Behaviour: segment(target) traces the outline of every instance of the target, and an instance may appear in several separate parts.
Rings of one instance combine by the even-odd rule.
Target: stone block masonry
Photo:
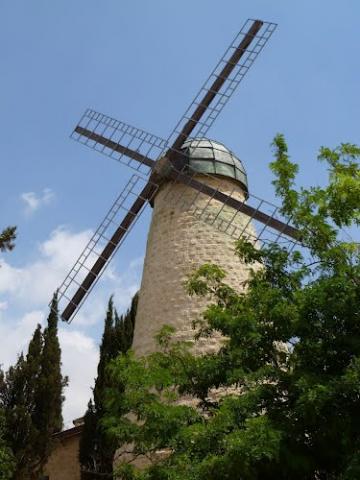
[[[82,429],[82,424],[55,434],[53,435],[54,444],[54,448],[49,458],[44,470],[44,478],[48,478],[50,480],[80,480],[79,445]]]
[[[135,326],[133,348],[138,356],[149,354],[157,348],[153,337],[165,323],[176,328],[178,338],[189,340],[194,336],[192,321],[199,318],[206,307],[208,299],[188,296],[184,286],[189,274],[205,263],[216,263],[227,272],[226,282],[235,289],[241,290],[248,275],[248,268],[239,261],[235,255],[235,239],[220,230],[228,227],[241,233],[245,229],[246,234],[255,234],[247,216],[238,212],[234,219],[235,211],[214,200],[209,201],[208,197],[182,184],[169,182],[162,186],[154,200],[154,207],[148,239]],[[234,180],[223,177],[210,178],[199,174],[196,178],[242,201],[245,199],[245,194],[239,183]],[[219,348],[219,338],[215,337],[206,341],[206,351]],[[214,221],[214,225],[207,223],[199,217]],[[221,207],[221,214],[217,216]]]

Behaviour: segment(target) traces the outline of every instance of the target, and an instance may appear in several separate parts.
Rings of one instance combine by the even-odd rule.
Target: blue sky
[[[359,143],[359,24],[360,4],[357,0],[334,1],[242,0],[183,0],[179,2],[160,0],[80,0],[76,1],[14,0],[0,5],[1,110],[0,123],[0,227],[16,223],[19,232],[16,250],[0,259],[0,333],[5,340],[0,356],[0,363],[8,365],[25,345],[36,323],[43,320],[49,296],[132,173],[129,169],[70,140],[69,135],[85,109],[89,107],[166,138],[246,18],[260,18],[278,23],[279,27],[230,102],[209,133],[210,137],[223,142],[242,159],[247,169],[251,193],[274,200],[268,166],[271,159],[270,142],[277,132],[284,133],[289,143],[292,158],[300,164],[300,184],[323,183],[327,172],[315,159],[320,145],[335,146],[341,142]],[[113,292],[120,311],[126,307],[139,282],[150,213],[150,208],[135,228],[117,256],[110,273],[94,294],[89,307],[95,312],[88,320],[85,315],[70,326],[61,326],[64,367],[71,380],[65,412],[66,423],[81,413],[90,394],[89,386],[95,374],[97,349],[107,297]]]

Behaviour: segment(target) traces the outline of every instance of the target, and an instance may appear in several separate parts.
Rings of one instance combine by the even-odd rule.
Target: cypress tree
[[[1,405],[4,415],[5,422],[4,429],[4,440],[10,447],[16,459],[16,478],[22,478],[20,472],[22,469],[21,458],[25,458],[25,453],[26,441],[30,436],[31,428],[31,421],[27,409],[25,408],[24,391],[25,380],[24,369],[24,364],[25,360],[23,354],[21,353],[15,365],[10,367],[6,373],[2,375],[1,390]]]
[[[33,421],[37,383],[39,375],[42,350],[42,334],[40,325],[38,325],[29,344],[26,360],[23,354],[21,353],[15,365],[9,368],[6,374],[2,376],[0,396],[5,419],[5,438],[13,453],[16,461],[15,478],[18,479],[29,478],[32,470],[36,461],[37,454],[34,445],[36,444],[39,432]]]
[[[42,334],[40,325],[38,325],[29,344],[27,356],[20,355],[15,366],[10,367],[7,373],[0,376],[0,408],[4,410],[5,422],[5,432],[4,436],[14,455],[16,466],[14,477],[18,480],[38,479],[41,474],[52,447],[51,435],[62,428],[62,418],[61,409],[64,398],[62,392],[67,380],[61,376],[61,353],[57,333],[58,316],[57,311],[57,299],[55,294],[53,301],[46,328]]]
[[[15,468],[15,458],[7,440],[6,441],[5,418],[5,414],[4,410],[0,407],[0,480],[12,480]]]
[[[116,355],[120,352],[125,353],[132,346],[134,333],[135,321],[138,299],[138,293],[136,293],[133,298],[130,307],[125,314],[119,317],[115,310],[115,335]]]
[[[44,331],[43,336],[44,342],[40,365],[40,371],[38,391],[36,419],[40,428],[51,435],[61,430],[63,424],[62,411],[62,404],[64,400],[62,392],[67,382],[67,378],[63,378],[61,372],[61,351],[58,338],[58,322],[57,295],[55,294],[52,301],[51,308],[47,321],[47,326]]]
[[[108,388],[112,385],[106,369],[108,363],[120,353],[125,352],[130,348],[132,344],[137,302],[137,293],[132,300],[131,306],[128,310],[125,315],[119,316],[114,306],[112,296],[109,300],[104,326],[104,330],[100,347],[100,356],[93,394],[94,401],[90,400],[87,411],[84,417],[84,424],[80,442],[79,457],[82,470],[82,479],[87,480],[99,478],[103,478],[107,474],[112,478],[113,469],[112,467],[113,459],[116,448],[114,441],[104,434],[101,420],[104,415],[104,404],[107,387]]]
[[[92,479],[91,473],[97,469],[98,459],[97,452],[95,446],[98,440],[97,435],[97,417],[93,400],[89,399],[87,410],[85,414],[83,426],[81,434],[79,450],[79,460],[82,468],[81,477],[84,479]]]
[[[47,321],[47,326],[44,331],[43,336],[43,346],[39,369],[39,375],[35,392],[35,405],[33,418],[33,422],[39,433],[36,444],[36,450],[38,459],[36,468],[40,474],[52,449],[52,435],[57,432],[61,431],[63,423],[62,412],[62,405],[64,400],[63,389],[67,383],[67,378],[63,378],[61,372],[61,351],[58,338],[58,320],[57,295],[55,294],[53,298],[49,315]]]
[[[105,367],[114,354],[114,310],[112,296],[109,300],[104,326],[104,329],[100,346],[100,356],[97,371],[97,376],[93,391],[94,403],[90,400],[88,408],[84,418],[84,425],[82,437],[80,443],[79,458],[83,469],[82,476],[85,479],[97,478],[95,474],[112,473],[112,449],[104,437],[100,423],[103,412],[103,408],[104,392],[107,385],[107,381]]]

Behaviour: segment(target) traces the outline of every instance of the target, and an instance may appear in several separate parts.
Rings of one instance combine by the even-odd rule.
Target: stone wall
[[[54,435],[55,446],[53,451],[50,456],[45,468],[44,475],[48,476],[49,480],[80,480],[80,466],[78,457],[79,451],[79,444],[81,432],[81,427],[77,426]]]
[[[240,234],[244,229],[249,235],[254,233],[248,217],[239,212],[234,219],[234,210],[215,200],[210,201],[208,197],[182,184],[169,182],[162,187],[155,198],[152,219],[148,239],[135,326],[133,347],[137,355],[145,355],[155,350],[154,336],[165,323],[176,327],[178,337],[187,340],[193,338],[192,321],[201,315],[207,303],[206,299],[188,296],[183,286],[189,274],[204,263],[215,263],[224,268],[227,273],[226,282],[239,291],[248,275],[247,268],[241,264],[234,253],[235,239],[222,231],[228,228],[229,233]],[[212,178],[197,174],[197,178],[240,200],[244,201],[245,195],[239,183],[224,177]],[[207,342],[207,351],[211,348],[218,349],[218,340],[215,338]]]

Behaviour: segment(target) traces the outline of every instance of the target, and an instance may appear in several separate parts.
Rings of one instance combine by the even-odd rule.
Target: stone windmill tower
[[[199,218],[194,208],[199,212],[206,211],[207,219],[214,220],[220,207],[219,202],[209,202],[208,197],[199,194],[194,202],[194,190],[186,185],[179,183],[165,182],[157,192],[153,200],[153,213],[149,232],[135,325],[134,348],[138,354],[147,354],[155,349],[154,336],[163,324],[170,324],[176,328],[178,338],[187,340],[193,337],[192,321],[204,310],[206,301],[198,297],[189,298],[184,287],[187,276],[196,268],[204,264],[213,262],[223,267],[228,274],[227,280],[236,289],[241,288],[241,283],[247,276],[244,266],[235,261],[233,237]],[[189,167],[194,173],[194,177],[216,189],[228,194],[242,202],[248,198],[247,179],[242,162],[223,145],[217,142],[206,139],[193,139],[184,143],[183,148]],[[239,214],[232,221],[232,226],[243,230],[249,219],[245,214]],[[233,208],[221,212],[221,221],[231,220],[234,215]],[[207,351],[211,342],[216,349],[216,338],[207,340]],[[247,234],[253,234],[255,230],[248,224]]]
[[[276,28],[276,24],[248,19],[170,135],[166,140],[94,111],[87,110],[72,134],[74,139],[137,170],[118,197],[59,289],[59,304],[63,321],[71,321],[148,203],[154,207],[149,234],[135,328],[134,347],[137,354],[146,354],[154,350],[153,336],[163,324],[173,324],[181,338],[192,336],[191,323],[204,308],[204,300],[188,298],[182,285],[190,271],[202,264],[209,262],[219,263],[228,273],[227,281],[235,288],[239,288],[247,273],[244,266],[234,263],[234,239],[245,235],[259,244],[266,240],[292,242],[298,237],[295,229],[277,218],[277,209],[268,203],[249,194],[245,169],[240,159],[221,143],[207,139],[206,134]]]

